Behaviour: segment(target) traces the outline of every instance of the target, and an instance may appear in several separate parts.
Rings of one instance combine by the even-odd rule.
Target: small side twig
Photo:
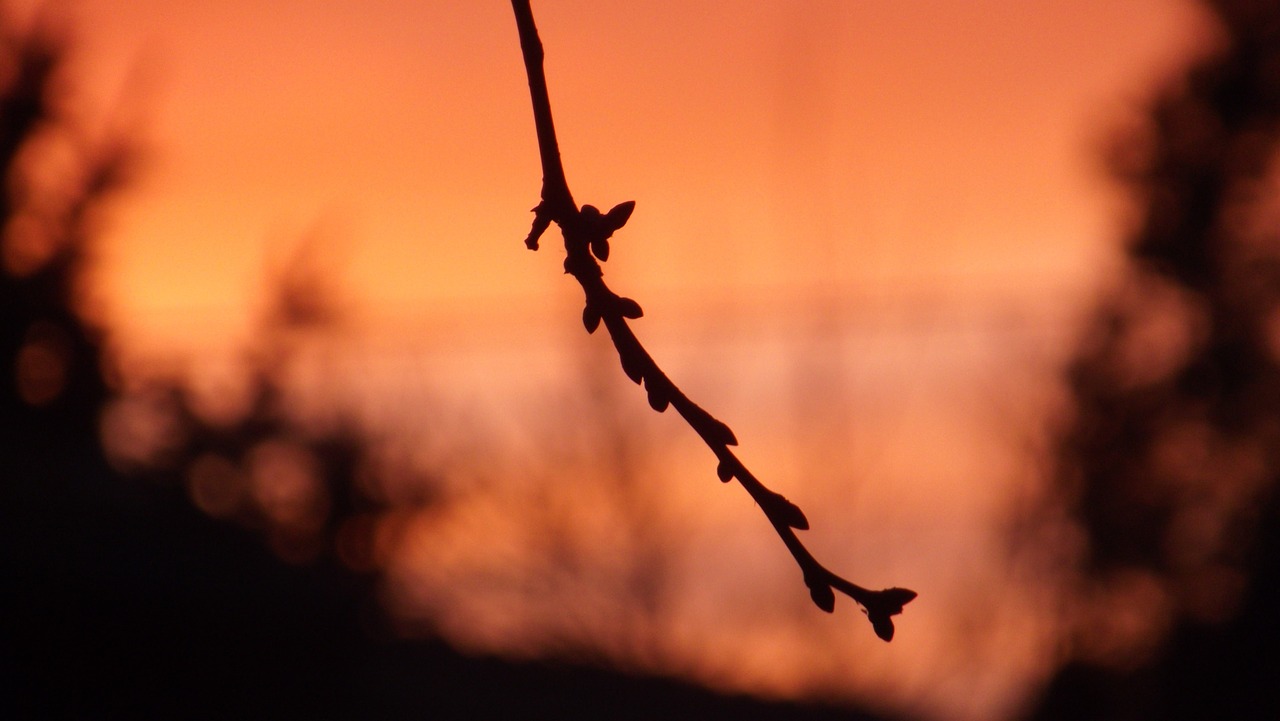
[[[755,500],[799,566],[814,603],[825,612],[833,612],[836,591],[846,594],[863,608],[880,639],[891,640],[894,633],[893,617],[918,594],[902,587],[871,591],[847,580],[822,566],[800,541],[795,531],[809,529],[809,522],[799,507],[758,480],[731,450],[738,442],[730,428],[691,400],[669,378],[646,351],[627,323],[644,315],[638,302],[616,294],[605,284],[600,262],[608,260],[612,234],[626,223],[634,208],[634,201],[623,202],[605,213],[590,205],[576,206],[569,189],[560,157],[543,66],[544,53],[528,0],[512,0],[532,101],[543,174],[540,203],[534,208],[534,222],[525,243],[530,250],[538,250],[540,238],[553,222],[561,229],[566,252],[564,270],[578,281],[586,295],[582,323],[591,334],[603,323],[618,353],[624,373],[646,390],[651,407],[661,413],[671,406],[703,440],[718,459],[716,473],[722,482],[736,480]]]

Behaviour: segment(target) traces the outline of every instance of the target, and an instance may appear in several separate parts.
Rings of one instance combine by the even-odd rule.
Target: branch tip
[[[887,642],[892,640],[895,629],[891,617],[902,613],[905,605],[917,597],[917,593],[911,590],[895,587],[870,593],[862,602],[864,612],[872,624],[874,630],[878,637]]]

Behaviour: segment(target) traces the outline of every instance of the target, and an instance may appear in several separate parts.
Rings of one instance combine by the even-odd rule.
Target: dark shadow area
[[[1280,4],[1251,0],[1209,0],[1204,3],[1220,27],[1218,43],[1155,95],[1140,126],[1119,138],[1111,160],[1138,207],[1125,280],[1100,306],[1068,372],[1073,407],[1059,430],[1054,494],[1084,542],[1068,561],[1074,575],[1063,612],[1073,632],[1065,652],[1069,661],[1050,683],[1034,719],[1280,719],[1280,627],[1276,612],[1280,596],[1280,317],[1280,174],[1276,140],[1280,127]]]
[[[80,308],[98,215],[132,168],[127,139],[88,144],[86,132],[60,112],[68,100],[56,94],[65,44],[52,29],[27,33],[0,26],[0,66],[13,71],[0,85],[0,164],[7,184],[0,196],[4,267],[0,277],[0,718],[525,718],[872,719],[878,716],[833,706],[777,703],[717,694],[677,680],[636,677],[588,667],[468,657],[437,641],[396,641],[383,624],[370,577],[341,559],[341,528],[376,502],[355,492],[366,439],[341,422],[320,433],[294,427],[279,410],[270,371],[259,378],[250,409],[239,422],[221,426],[200,421],[182,398],[171,401],[180,418],[181,437],[166,465],[130,475],[109,461],[99,441],[105,410],[118,396],[119,374],[112,368],[103,333]],[[305,450],[321,470],[320,506],[231,507],[192,468],[219,468],[280,437]],[[52,180],[38,169],[49,145],[77,149],[75,171]],[[308,306],[283,304],[277,333],[314,321]],[[282,298],[304,299],[308,294],[285,289]]]

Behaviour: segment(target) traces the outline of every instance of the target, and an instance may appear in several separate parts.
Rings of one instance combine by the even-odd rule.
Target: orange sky
[[[1120,203],[1102,178],[1097,153],[1104,131],[1193,45],[1195,12],[1185,0],[815,0],[578,2],[534,1],[568,180],[579,203],[638,202],[605,270],[614,289],[642,300],[649,312],[637,332],[658,343],[693,396],[730,420],[749,452],[795,474],[804,464],[804,445],[752,412],[753,404],[788,404],[802,388],[776,386],[779,364],[797,357],[791,312],[818,298],[865,301],[847,322],[876,325],[839,336],[857,345],[861,436],[879,476],[852,489],[812,487],[816,551],[836,554],[863,543],[847,526],[873,524],[923,537],[908,555],[936,557],[933,566],[878,568],[887,575],[975,563],[966,551],[982,552],[1004,485],[980,489],[984,474],[1001,475],[1015,461],[986,458],[992,434],[966,435],[974,414],[1029,412],[988,404],[996,385],[961,389],[958,383],[1037,373],[1058,356],[1067,323],[1115,262]],[[75,0],[66,3],[78,30],[78,76],[96,107],[138,100],[149,155],[142,178],[114,209],[102,250],[102,297],[124,343],[155,350],[214,345],[249,323],[266,267],[308,232],[325,237],[342,260],[342,284],[363,317],[389,335],[428,318],[476,318],[562,337],[581,296],[561,271],[553,237],[536,256],[522,247],[541,173],[511,7],[503,0],[221,0]],[[928,678],[929,638],[963,642],[964,614],[947,604],[967,581],[958,571],[910,608],[891,647],[858,645],[872,665],[847,679],[854,689],[878,689],[923,713],[985,719],[1005,712],[1018,696],[1006,668],[1022,659],[970,658],[1006,671]],[[802,663],[806,649],[790,626],[761,624],[758,635],[739,634],[737,683],[788,691],[770,672],[781,657]],[[460,354],[449,382],[459,395],[505,393],[476,379],[477,356]],[[745,511],[715,484],[680,502],[715,504],[726,515]],[[739,542],[774,547],[778,540],[752,515]],[[814,668],[799,687],[838,686],[839,669]],[[714,333],[710,307],[735,309],[736,326]],[[486,336],[484,329],[438,340],[459,347]],[[758,573],[777,575],[793,592],[792,568],[768,565]],[[843,515],[857,505],[899,509],[885,515]],[[1013,310],[1013,341],[995,320]],[[708,363],[741,365],[726,381]],[[1035,354],[1031,368],[1010,360],[1015,351]],[[746,337],[746,358],[722,350]],[[1056,326],[1038,336],[1037,319]],[[1001,632],[1018,637],[1016,618]]]
[[[1094,273],[1114,217],[1099,185],[1094,157],[1098,121],[1108,119],[1186,45],[1185,2],[1093,2],[720,2],[683,0],[626,4],[545,2],[534,7],[549,51],[548,72],[569,178],[581,202],[639,201],[611,274],[643,298],[664,291],[725,294],[733,287],[822,280],[860,289],[949,277],[964,285],[1069,283]],[[543,294],[560,287],[553,258],[517,253],[537,191],[538,168],[527,95],[507,2],[217,2],[79,0],[70,4],[78,15],[89,84],[102,102],[139,90],[152,159],[147,174],[117,215],[107,253],[108,298],[129,327],[146,332],[193,308],[219,312],[240,307],[257,288],[268,243],[285,244],[316,227],[334,237],[350,259],[349,283],[370,306],[402,312],[460,297]]]

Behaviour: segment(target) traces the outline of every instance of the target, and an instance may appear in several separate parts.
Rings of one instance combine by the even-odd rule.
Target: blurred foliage
[[[681,536],[663,502],[664,488],[646,475],[654,452],[610,384],[586,362],[572,392],[558,386],[545,388],[527,409],[507,408],[529,446],[504,452],[505,437],[483,423],[460,424],[461,412],[419,397],[412,429],[399,417],[380,427],[339,390],[349,385],[359,342],[336,284],[336,265],[312,239],[307,239],[276,268],[268,283],[269,298],[250,341],[220,378],[210,381],[197,369],[140,368],[126,375],[102,415],[104,441],[110,463],[127,476],[178,490],[205,515],[258,533],[280,560],[301,565],[336,563],[376,587],[398,632],[410,636],[444,635],[459,643],[498,652],[545,655],[640,668],[660,667],[669,569],[678,554],[673,541]],[[548,407],[561,409],[560,421],[546,422]],[[388,404],[384,389],[367,403]]]
[[[301,407],[292,378],[299,362],[315,344],[342,332],[343,311],[330,279],[305,243],[280,267],[270,284],[271,295],[251,347],[245,350],[227,386],[204,392],[187,375],[137,373],[108,404],[103,414],[103,441],[113,466],[134,477],[149,478],[157,485],[178,482],[194,505],[209,516],[259,531],[279,558],[296,564],[336,559],[355,572],[375,571],[376,513],[393,501],[417,507],[435,500],[432,474],[424,472],[407,479],[416,487],[411,498],[402,493],[391,499],[378,481],[394,469],[378,466],[380,442],[352,412],[331,408],[320,414]]]
[[[0,12],[0,212],[0,515],[0,564],[14,579],[25,578],[24,570],[65,566],[75,544],[79,510],[90,508],[123,490],[100,483],[106,468],[97,440],[97,419],[114,370],[105,364],[103,332],[89,320],[94,310],[84,290],[99,213],[130,172],[133,151],[122,138],[102,135],[73,114],[66,93],[64,32],[49,16],[37,16],[32,28],[17,28]]]
[[[92,142],[93,133],[68,114],[60,93],[64,40],[51,21],[43,21],[30,33],[0,25],[0,168],[5,169],[0,197],[0,299],[0,378],[0,424],[6,436],[5,449],[11,453],[31,450],[33,440],[58,436],[91,437],[86,425],[97,420],[84,410],[100,404],[107,392],[98,362],[103,341],[100,330],[82,319],[86,314],[83,286],[92,248],[90,241],[98,209],[125,178],[132,152],[121,139]]]
[[[1065,651],[1070,662],[1055,678],[1035,718],[1146,719],[1279,719],[1280,631],[1274,619],[1280,558],[1280,256],[1280,4],[1258,0],[1207,0],[1218,30],[1213,47],[1155,95],[1142,124],[1117,138],[1111,157],[1113,169],[1130,190],[1138,209],[1126,276],[1100,305],[1067,373],[1072,406],[1058,432],[1054,499],[1080,534],[1050,534],[1062,561],[1077,569],[1065,606],[1070,642]]]

